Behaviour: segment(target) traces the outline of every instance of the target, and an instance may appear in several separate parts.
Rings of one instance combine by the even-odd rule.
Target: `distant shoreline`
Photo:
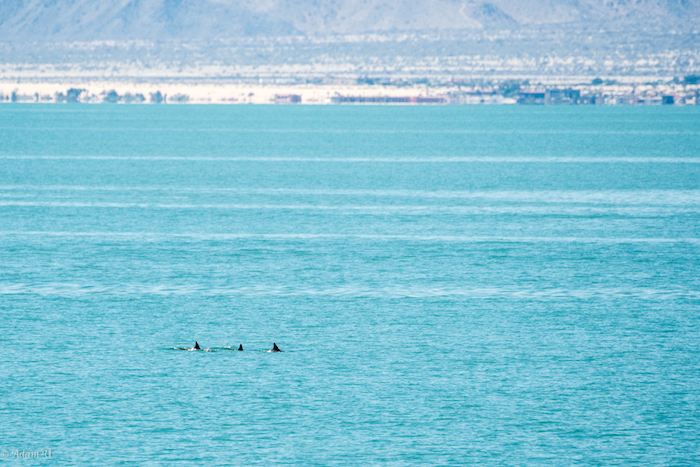
[[[369,84],[220,84],[208,82],[130,82],[115,80],[92,80],[84,83],[77,80],[37,81],[0,80],[0,103],[22,102],[27,103],[55,103],[70,102],[94,104],[98,103],[133,104],[272,104],[317,105],[347,104],[360,105],[515,105],[700,105],[700,82],[670,82],[653,84],[623,83],[612,81],[573,85],[533,84],[525,80],[486,85],[448,85],[432,86],[427,84],[404,86]]]

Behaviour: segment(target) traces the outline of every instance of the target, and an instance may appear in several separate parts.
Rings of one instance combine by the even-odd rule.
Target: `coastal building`
[[[579,104],[581,100],[581,92],[578,90],[568,88],[566,89],[551,89],[546,92],[545,97],[545,105],[568,105]]]
[[[640,96],[638,100],[638,104],[641,105],[661,105],[662,103],[662,97],[657,95],[649,94],[645,94],[647,95]]]
[[[545,105],[546,93],[543,89],[542,91],[526,91],[520,92],[517,100],[518,104],[525,105]]]
[[[462,92],[455,95],[453,99],[454,103],[462,105],[483,105],[496,104],[498,103],[496,97],[501,97],[492,92],[484,93],[480,91],[469,91],[467,92]]]
[[[276,94],[273,100],[274,103],[279,104],[296,104],[301,103],[301,96],[296,94],[283,94],[285,95]]]
[[[336,104],[445,104],[449,102],[447,98],[442,96],[364,96],[347,96],[338,95],[331,97],[331,103]]]

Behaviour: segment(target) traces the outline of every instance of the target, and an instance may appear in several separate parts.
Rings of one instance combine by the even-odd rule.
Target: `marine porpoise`
[[[273,343],[273,348],[267,352],[282,352],[276,344],[277,343]],[[195,342],[195,346],[193,348],[189,349],[182,349],[185,350],[202,350],[198,343],[199,342]],[[242,351],[244,350],[242,344],[240,344],[237,350],[238,351]]]

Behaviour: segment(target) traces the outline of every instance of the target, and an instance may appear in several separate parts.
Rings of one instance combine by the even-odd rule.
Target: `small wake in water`
[[[197,349],[193,347],[171,347],[167,350],[187,351],[192,352],[207,352],[211,353],[216,352],[223,352],[232,351],[236,352],[240,351],[244,351],[239,348],[235,347],[227,346],[220,347],[202,348]],[[249,350],[246,352],[260,352],[269,353],[274,351],[270,349],[256,349],[251,351]]]
[[[192,347],[172,347],[171,350],[192,351],[212,352],[225,351],[238,351],[238,348],[228,347],[222,347],[204,348],[196,349]]]
[[[217,350],[205,348],[199,348],[199,349],[192,347],[173,347],[172,350],[190,351],[199,352],[213,352]]]
[[[223,351],[236,351],[243,350],[237,347],[226,346],[222,347],[201,348],[191,347],[174,347],[170,348],[171,350],[192,351],[214,352]]]

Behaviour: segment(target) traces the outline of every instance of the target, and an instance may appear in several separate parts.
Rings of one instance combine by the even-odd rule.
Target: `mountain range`
[[[261,36],[309,36],[342,34],[393,33],[429,31],[481,31],[560,26],[583,25],[621,30],[634,30],[644,25],[689,31],[697,31],[700,17],[700,0],[493,0],[486,2],[475,0],[234,0],[0,0],[0,42],[84,41],[101,40],[204,40]]]

